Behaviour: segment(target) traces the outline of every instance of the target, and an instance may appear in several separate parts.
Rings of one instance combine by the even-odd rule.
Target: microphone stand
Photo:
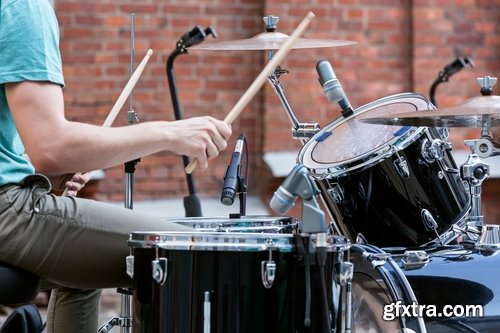
[[[473,69],[474,65],[471,59],[467,57],[457,57],[454,61],[447,65],[439,72],[438,76],[435,81],[431,85],[429,94],[429,98],[432,104],[437,108],[437,103],[435,99],[435,95],[436,91],[438,85],[444,82],[447,82],[452,75],[464,68],[468,65]]]
[[[174,60],[180,55],[188,52],[187,48],[202,42],[206,37],[208,35],[212,34],[216,38],[217,36],[215,31],[211,26],[203,30],[198,26],[196,26],[190,31],[185,33],[176,44],[176,48],[169,56],[166,62],[166,73],[169,84],[170,92],[174,111],[175,119],[180,120],[183,118],[182,111],[178,96],[174,72],[173,70]],[[194,181],[192,174],[186,172],[186,178],[188,187],[189,195],[184,197],[184,206],[186,213],[186,217],[198,217],[202,216],[200,200],[196,192]],[[189,157],[183,155],[182,157],[184,166],[185,168],[190,162]]]

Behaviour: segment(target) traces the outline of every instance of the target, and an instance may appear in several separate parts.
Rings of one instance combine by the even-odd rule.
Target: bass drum
[[[314,238],[304,238],[297,234],[297,224],[291,217],[244,217],[233,219],[211,218],[195,218],[173,221],[193,228],[193,232],[132,232],[129,243],[133,257],[134,303],[133,333],[256,333],[284,333],[331,332],[334,327],[333,270],[333,266],[340,255],[345,252],[346,242],[344,237],[327,236],[326,245],[322,245],[325,260],[321,266],[311,257],[309,250],[315,248]]]
[[[476,249],[459,246],[451,246],[429,250],[427,260],[420,255],[421,261],[409,260],[408,254],[388,254],[373,246],[353,246],[354,277],[353,282],[353,333],[402,332],[455,333],[460,332],[479,333],[496,333],[500,331],[500,296],[500,285],[498,278],[500,274],[500,257],[496,253],[482,252]],[[415,303],[414,309],[404,309],[401,305],[411,305]]]
[[[398,302],[405,304],[412,304],[418,302],[404,274],[395,261],[378,247],[367,245],[352,245],[350,259],[354,266],[354,271],[352,283],[352,304],[351,308],[352,320],[352,333],[426,333],[424,322],[422,318],[405,316],[387,318],[384,312],[387,305]]]
[[[399,246],[411,247],[420,246],[433,242],[439,237],[441,243],[447,244],[456,237],[452,229],[453,225],[463,226],[470,209],[470,197],[461,179],[459,170],[450,152],[451,146],[445,141],[447,136],[432,128],[418,127],[377,125],[362,123],[361,119],[398,113],[432,109],[432,105],[424,96],[408,93],[386,97],[356,109],[351,117],[338,119],[324,128],[308,141],[299,154],[299,162],[308,168],[320,188],[324,203],[334,221],[338,232],[353,241],[384,247]]]

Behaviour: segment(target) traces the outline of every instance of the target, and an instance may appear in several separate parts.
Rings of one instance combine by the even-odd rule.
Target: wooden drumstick
[[[153,49],[148,49],[148,50],[145,56],[131,76],[117,100],[111,110],[104,122],[102,127],[110,127],[116,118],[119,112],[123,106],[126,100],[134,88],[140,77],[146,65],[150,58],[153,53]],[[61,195],[66,196],[68,191],[67,187]]]
[[[258,91],[267,80],[268,77],[285,57],[289,52],[294,41],[303,33],[310,22],[315,16],[313,12],[308,12],[306,16],[284,43],[272,59],[267,64],[261,72],[224,119],[227,124],[231,124],[235,120]],[[194,159],[185,169],[185,172],[189,174],[195,170],[198,164],[198,160]]]
[[[103,127],[110,127],[114,121],[116,117],[126,101],[126,100],[134,88],[146,65],[149,59],[153,52],[153,50],[149,49],[145,56],[131,76],[125,87],[115,103],[115,104],[110,112],[107,117],[103,124]]]

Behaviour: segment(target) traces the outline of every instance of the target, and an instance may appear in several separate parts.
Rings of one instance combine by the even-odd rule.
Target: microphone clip
[[[217,34],[214,28],[210,26],[204,29],[199,26],[195,26],[194,28],[189,31],[184,33],[179,40],[176,45],[177,52],[182,53],[186,53],[188,48],[192,46],[196,45],[204,41],[207,36],[211,35],[215,38],[217,38]]]

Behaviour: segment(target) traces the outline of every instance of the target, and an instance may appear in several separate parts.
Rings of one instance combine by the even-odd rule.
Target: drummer
[[[100,288],[124,287],[130,284],[125,268],[125,258],[129,252],[127,240],[131,232],[141,230],[177,230],[179,226],[117,206],[74,197],[89,179],[89,170],[103,169],[164,150],[196,158],[200,169],[206,169],[209,161],[226,148],[232,129],[226,124],[209,116],[171,122],[163,121],[146,122],[126,127],[106,128],[67,120],[64,115],[63,89],[64,84],[59,46],[59,30],[55,14],[48,0],[23,1],[5,0],[0,3],[0,139],[0,261],[22,268],[40,277],[50,285],[56,286],[51,295],[48,312],[48,332],[57,333],[96,332]],[[50,194],[51,188],[68,189],[68,197],[58,197]]]

